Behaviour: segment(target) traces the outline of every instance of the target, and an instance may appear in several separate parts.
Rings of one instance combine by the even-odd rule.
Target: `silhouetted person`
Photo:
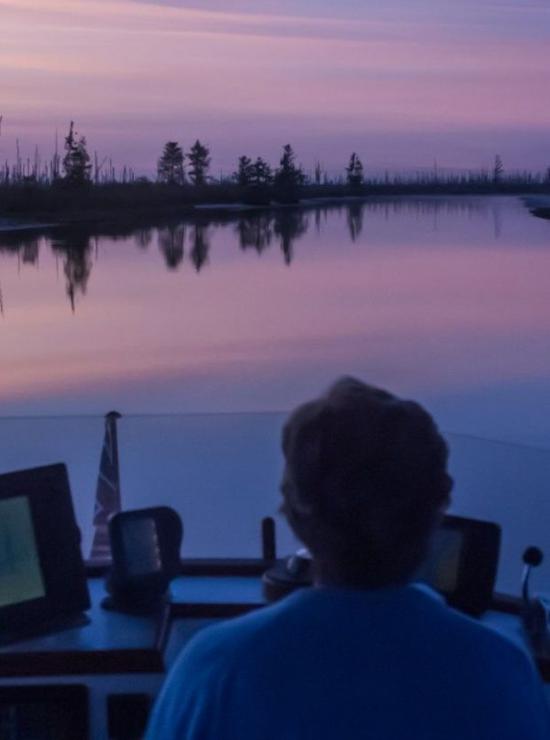
[[[452,482],[447,472],[447,447],[429,414],[415,402],[401,400],[387,392],[346,377],[334,385],[325,396],[297,408],[283,430],[283,450],[286,462],[282,485],[283,510],[293,530],[312,552],[317,584],[251,614],[201,631],[186,647],[168,679],[152,717],[149,739],[223,740],[547,740],[550,736],[550,723],[540,680],[528,657],[514,643],[447,606],[434,592],[411,581],[426,553],[432,535],[448,503]]]

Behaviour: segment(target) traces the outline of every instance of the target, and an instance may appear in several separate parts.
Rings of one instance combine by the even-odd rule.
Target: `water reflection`
[[[24,264],[37,264],[39,255],[39,239],[37,238],[29,237],[23,244],[20,249],[21,259]]]
[[[349,205],[347,212],[347,221],[350,238],[354,243],[360,235],[363,227],[363,217],[364,209],[361,203],[354,203]]]
[[[236,230],[241,250],[254,249],[259,255],[270,246],[273,238],[272,218],[271,214],[256,213],[243,216],[237,222]]]
[[[38,265],[41,246],[48,248],[63,260],[63,269],[66,279],[66,294],[74,311],[77,295],[84,296],[94,263],[92,243],[100,237],[107,237],[114,241],[123,238],[131,237],[139,250],[147,250],[153,241],[157,243],[167,269],[171,271],[177,270],[184,261],[187,247],[190,262],[197,274],[209,264],[210,242],[210,228],[225,224],[228,219],[208,218],[201,214],[198,220],[190,222],[179,222],[156,228],[122,228],[97,230],[85,225],[51,229],[43,236],[36,233],[22,232],[0,233],[0,253],[5,252],[15,253],[22,264]],[[307,233],[309,226],[309,216],[300,209],[289,208],[270,212],[246,212],[234,217],[237,240],[241,250],[253,249],[260,255],[276,241],[280,247],[285,263],[290,265],[293,258],[294,244]],[[362,206],[354,205],[349,207],[351,221],[355,222],[361,218]]]
[[[356,242],[362,234],[364,222],[371,215],[383,213],[386,219],[405,213],[412,213],[421,218],[428,214],[436,219],[441,214],[491,214],[494,224],[495,238],[499,238],[502,226],[500,208],[481,199],[449,199],[433,198],[352,200],[347,202],[312,203],[297,207],[285,207],[269,210],[244,210],[240,212],[217,212],[199,211],[185,220],[169,223],[155,228],[139,226],[133,223],[105,226],[76,225],[49,229],[44,234],[34,231],[0,232],[0,253],[17,254],[20,265],[38,265],[41,248],[49,249],[61,259],[66,280],[66,293],[73,312],[78,298],[85,295],[95,259],[92,244],[97,244],[99,238],[108,238],[113,241],[132,239],[138,250],[147,250],[152,242],[156,242],[168,271],[178,270],[184,261],[187,248],[190,262],[198,274],[209,264],[210,246],[210,232],[221,226],[232,224],[241,251],[254,250],[260,255],[276,244],[280,248],[285,265],[293,263],[296,245],[307,234],[313,222],[316,233],[321,234],[331,217],[344,215],[350,242]]]
[[[50,241],[50,246],[54,254],[59,255],[63,263],[63,270],[66,280],[66,293],[69,299],[72,311],[75,311],[75,299],[77,294],[85,295],[88,282],[92,269],[92,236],[78,227],[72,227],[63,233],[53,237]]]
[[[290,408],[343,373],[356,374],[426,402],[446,428],[536,443],[550,437],[550,422],[542,399],[549,395],[550,339],[550,223],[534,218],[517,198],[410,198],[311,204],[303,208],[251,209],[231,213],[199,209],[194,216],[155,225],[135,224],[0,234],[0,404],[5,414],[103,413],[111,407],[126,411],[234,411]]]
[[[150,228],[144,228],[136,230],[135,235],[135,240],[136,244],[140,249],[145,250],[149,247],[153,238],[153,230]]]
[[[158,243],[160,250],[163,254],[166,266],[170,270],[174,270],[178,268],[184,257],[185,241],[185,237],[186,231],[184,225],[172,226],[164,228],[158,230]],[[142,231],[137,237],[139,246],[143,248]]]
[[[17,254],[20,262],[34,264],[38,262],[40,243],[40,236],[35,232],[19,231],[0,233],[0,252]]]
[[[208,263],[208,259],[210,247],[207,230],[207,226],[203,224],[197,224],[193,227],[192,234],[192,245],[190,255],[190,257],[196,271],[199,272]]]

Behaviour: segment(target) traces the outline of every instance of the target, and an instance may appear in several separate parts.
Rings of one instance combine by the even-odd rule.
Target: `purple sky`
[[[135,166],[138,172],[152,173],[163,141],[175,138],[187,149],[197,136],[212,146],[214,171],[231,171],[238,154],[262,154],[275,163],[282,144],[291,141],[307,169],[319,159],[330,172],[339,172],[352,150],[358,150],[370,170],[430,167],[476,168],[490,165],[498,152],[508,168],[544,169],[550,165],[550,9],[547,2],[512,0],[472,2],[468,0],[342,0],[336,2],[297,0],[206,0],[202,2],[109,0],[0,0],[0,22],[3,34],[0,50],[0,112],[4,117],[0,147],[0,159],[13,159],[17,136],[24,156],[32,156],[37,145],[45,158],[51,153],[56,129],[62,138],[72,117],[88,140],[89,149]]]

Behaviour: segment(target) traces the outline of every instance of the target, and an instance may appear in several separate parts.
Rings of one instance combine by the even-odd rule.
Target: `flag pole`
[[[94,528],[94,535],[89,558],[93,560],[104,560],[111,556],[108,529],[109,518],[121,509],[120,480],[117,429],[117,421],[122,415],[116,411],[110,411],[105,416],[105,429],[104,440],[101,454],[95,501],[93,522]]]

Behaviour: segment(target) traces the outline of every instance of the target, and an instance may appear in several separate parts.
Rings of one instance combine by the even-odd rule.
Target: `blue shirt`
[[[322,587],[306,589],[260,611],[202,630],[186,647],[169,675],[153,713],[147,737],[154,740],[355,740],[550,740],[550,718],[540,679],[529,658],[519,647],[493,631],[447,607],[435,594],[415,586],[368,591]]]

